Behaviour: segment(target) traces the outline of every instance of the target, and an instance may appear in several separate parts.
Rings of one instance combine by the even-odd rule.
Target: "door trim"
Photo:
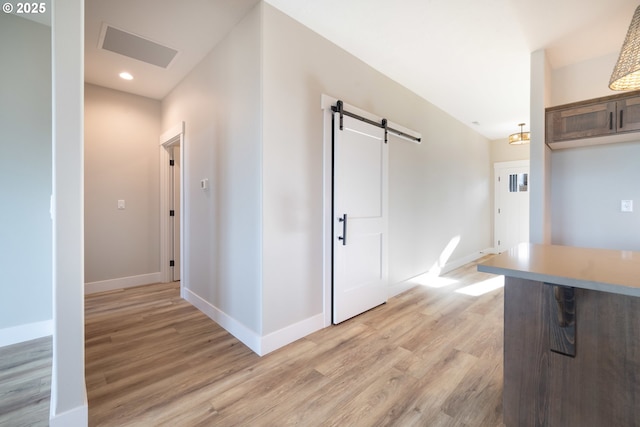
[[[184,184],[184,178],[186,166],[184,133],[185,123],[182,122],[162,134],[159,139],[160,159],[160,257],[161,282],[166,283],[171,281],[171,272],[169,264],[169,255],[172,249],[171,228],[171,220],[168,214],[169,212],[171,192],[171,172],[169,163],[170,155],[168,150],[176,145],[180,145],[180,160],[182,163],[180,169],[180,259],[185,260],[185,222],[184,207],[185,203]],[[183,262],[180,269],[180,288],[182,297],[188,275]]]

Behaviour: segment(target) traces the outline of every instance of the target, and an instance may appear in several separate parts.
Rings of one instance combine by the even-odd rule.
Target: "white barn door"
[[[381,128],[347,116],[343,117],[343,130],[340,126],[339,113],[334,113],[333,136],[333,267],[333,323],[339,323],[387,301],[388,293],[388,267],[387,262],[388,230],[388,145],[385,141],[385,130]]]

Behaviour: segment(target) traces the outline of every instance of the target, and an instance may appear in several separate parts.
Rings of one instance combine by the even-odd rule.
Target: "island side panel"
[[[549,426],[640,426],[640,298],[616,294],[580,289],[576,290],[577,311],[576,315],[577,327],[576,357],[572,358],[550,352],[549,375],[550,397]]]
[[[545,308],[545,284],[538,282],[506,276],[505,281],[504,304],[504,389],[503,393],[504,415],[504,423],[506,427],[529,426],[547,426],[548,408],[548,384],[549,330],[547,320],[548,313]]]

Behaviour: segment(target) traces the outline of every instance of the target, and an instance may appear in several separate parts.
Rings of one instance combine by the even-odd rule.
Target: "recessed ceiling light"
[[[133,77],[130,73],[126,72],[122,72],[119,74],[120,78],[121,78],[125,80],[132,80],[133,78]]]

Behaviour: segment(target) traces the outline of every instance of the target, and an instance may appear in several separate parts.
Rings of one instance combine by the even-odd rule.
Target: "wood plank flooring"
[[[386,304],[336,326],[324,329],[261,358],[189,304],[180,299],[177,284],[162,284],[86,296],[86,373],[90,426],[387,426],[502,426],[502,375],[503,291],[498,289],[480,296],[469,296],[454,291],[495,276],[477,272],[473,263],[444,276],[453,284],[439,288],[419,286],[392,299]]]
[[[50,403],[52,343],[51,337],[39,339],[0,348],[0,426],[14,427],[23,426],[48,426]]]
[[[434,281],[437,286],[448,280],[456,282],[440,288],[417,287],[364,314],[342,324],[325,329],[261,358],[179,297],[177,284],[155,285],[86,296],[86,369],[90,426],[162,425],[185,426],[276,426],[293,425],[316,426],[338,425],[361,426],[502,426],[502,309],[503,293],[501,289],[474,298],[454,291],[493,276],[477,272],[473,263]],[[51,338],[45,338],[0,349],[0,426],[44,426],[48,425],[51,366]]]

